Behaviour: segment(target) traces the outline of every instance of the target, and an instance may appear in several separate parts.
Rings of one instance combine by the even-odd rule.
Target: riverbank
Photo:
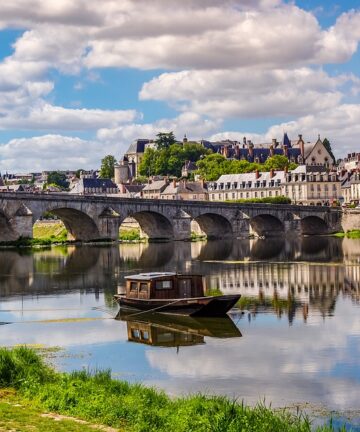
[[[34,350],[21,347],[12,349],[0,349],[0,385],[2,397],[0,401],[0,417],[5,427],[11,428],[11,421],[21,421],[20,410],[16,410],[16,405],[27,406],[27,411],[31,422],[37,430],[41,430],[37,422],[43,421],[43,415],[49,412],[76,418],[88,422],[81,426],[83,431],[88,424],[104,425],[124,431],[150,431],[195,432],[222,431],[233,432],[241,430],[252,431],[301,431],[305,432],[313,430],[310,421],[302,415],[294,415],[284,410],[273,410],[261,404],[252,408],[223,397],[198,395],[172,399],[163,392],[142,386],[112,379],[110,371],[99,371],[92,374],[87,371],[75,372],[69,374],[57,372],[49,366],[44,361]],[[336,431],[332,426],[321,426],[314,430],[324,432]],[[65,430],[76,430],[76,421],[71,419],[73,429]],[[11,417],[16,414],[15,420]]]

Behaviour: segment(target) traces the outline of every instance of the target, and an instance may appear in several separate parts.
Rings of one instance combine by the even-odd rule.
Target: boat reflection
[[[228,316],[219,318],[196,318],[189,316],[167,316],[163,314],[131,314],[120,311],[115,319],[127,322],[128,341],[161,347],[173,347],[197,345],[206,343],[204,337],[225,338],[241,337],[242,335],[240,331]]]

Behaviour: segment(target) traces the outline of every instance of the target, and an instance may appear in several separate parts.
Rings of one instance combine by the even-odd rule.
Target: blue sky
[[[173,130],[179,139],[185,134],[192,139],[240,139],[245,135],[258,143],[281,137],[285,131],[294,139],[301,132],[309,142],[319,135],[329,138],[338,158],[352,151],[360,151],[358,140],[360,132],[360,56],[358,46],[360,39],[360,6],[358,1],[296,0],[227,0],[223,2],[212,0],[166,0],[114,2],[105,0],[100,4],[94,0],[59,0],[56,4],[41,0],[14,0],[0,7],[0,171],[37,171],[45,169],[74,169],[79,167],[96,168],[105,154],[113,154],[120,158],[134,138],[154,137],[157,132]]]

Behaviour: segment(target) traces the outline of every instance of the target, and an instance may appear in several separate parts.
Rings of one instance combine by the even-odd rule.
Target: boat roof
[[[166,277],[172,277],[177,275],[177,273],[173,272],[151,272],[149,273],[142,273],[125,277],[125,279],[134,280],[151,280]]]

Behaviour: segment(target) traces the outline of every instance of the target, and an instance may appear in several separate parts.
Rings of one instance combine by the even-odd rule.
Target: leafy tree
[[[324,146],[329,153],[335,163],[335,159],[336,160],[332,150],[331,144],[327,138],[324,138],[323,143]]]
[[[57,171],[53,171],[48,174],[47,181],[47,185],[54,185],[59,187],[63,189],[67,189],[69,187],[69,183],[66,178],[66,174]]]
[[[116,162],[115,156],[111,155],[106,155],[101,161],[101,165],[99,177],[102,178],[106,178],[110,179],[114,177],[114,166]]]
[[[267,159],[262,168],[264,172],[265,171],[270,171],[271,169],[278,170],[283,170],[287,167],[290,168],[290,164],[288,159],[286,156],[282,155],[276,155]],[[296,163],[295,165],[295,169],[297,167]]]
[[[169,146],[156,149],[148,148],[145,153],[141,163],[140,162],[139,171],[140,175],[144,176],[157,175],[166,175],[180,177],[182,167],[187,160],[195,162],[202,156],[210,153],[211,152],[198,143],[187,143],[184,145],[176,143]]]
[[[157,138],[155,141],[156,144],[158,149],[167,148],[171,146],[173,144],[175,144],[176,140],[173,132],[164,133],[160,132],[157,134]]]

